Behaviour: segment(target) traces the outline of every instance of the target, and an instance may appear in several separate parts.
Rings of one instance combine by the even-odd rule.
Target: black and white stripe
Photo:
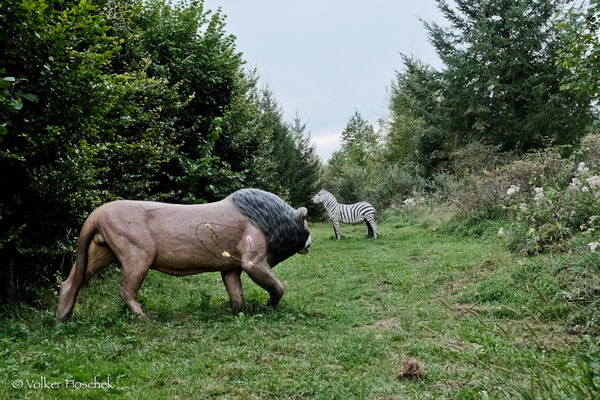
[[[367,236],[375,238],[377,235],[376,210],[372,205],[366,202],[360,202],[348,205],[338,203],[335,197],[328,191],[323,189],[312,198],[313,203],[322,203],[326,209],[333,226],[337,240],[341,238],[339,227],[339,222],[348,223],[356,223],[363,221],[367,228]]]

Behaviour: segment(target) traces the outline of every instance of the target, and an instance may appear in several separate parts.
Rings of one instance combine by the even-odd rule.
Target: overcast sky
[[[227,31],[237,37],[237,47],[243,53],[249,67],[257,69],[263,83],[268,83],[283,109],[286,120],[291,122],[297,112],[306,124],[323,162],[340,146],[340,135],[351,115],[357,110],[372,123],[387,114],[387,90],[396,69],[402,69],[400,53],[410,54],[439,69],[441,63],[427,37],[419,17],[444,23],[434,0],[373,0],[369,1],[341,0],[205,0],[205,7],[215,10],[220,6],[226,16]]]

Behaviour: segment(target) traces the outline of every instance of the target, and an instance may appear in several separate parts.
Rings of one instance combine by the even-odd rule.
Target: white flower
[[[231,257],[230,253],[226,251],[223,251],[222,256],[225,257]]]
[[[584,162],[580,162],[577,169],[578,174],[583,174],[589,172],[589,168],[586,167]]]
[[[569,185],[569,189],[577,189],[579,187],[581,183],[579,179],[574,177]]]
[[[403,202],[406,207],[412,207],[416,205],[416,202],[414,198],[408,198]]]
[[[525,203],[521,203],[519,206],[520,211],[525,213],[526,212],[528,211],[527,205]]]
[[[506,193],[510,196],[520,191],[520,187],[515,185],[511,185],[509,189],[508,189]]]
[[[588,183],[591,189],[595,189],[599,187],[600,187],[600,176],[595,175],[585,180],[588,182]]]
[[[589,192],[589,190],[590,190],[588,186],[584,186],[581,190],[584,192]]]
[[[501,227],[498,232],[499,237],[500,236],[504,236],[504,231],[502,227]]]
[[[537,187],[533,190],[535,190],[535,193],[534,200],[537,201],[541,200],[545,198],[544,193],[543,187]]]
[[[600,245],[600,243],[596,241],[594,242],[587,243],[590,248],[591,252],[595,252],[597,247]]]

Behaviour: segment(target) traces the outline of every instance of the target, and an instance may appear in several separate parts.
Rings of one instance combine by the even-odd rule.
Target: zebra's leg
[[[373,236],[373,230],[370,223],[366,220],[368,219],[364,219],[363,221],[367,228],[367,236],[368,238],[372,238]]]
[[[373,238],[377,238],[377,224],[376,217],[374,214],[370,223],[373,231]]]
[[[331,220],[336,237],[337,240],[341,239],[341,236],[339,228],[339,222],[337,219],[333,219]]]
[[[368,230],[368,237],[375,238],[377,237],[377,226],[376,217],[374,214],[370,214],[368,215],[367,215],[364,221],[367,226]]]

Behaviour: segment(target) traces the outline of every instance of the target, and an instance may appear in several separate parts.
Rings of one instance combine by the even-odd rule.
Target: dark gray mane
[[[294,209],[277,196],[271,193],[256,189],[243,189],[235,192],[231,195],[234,204],[241,213],[250,219],[254,226],[261,230],[267,240],[268,263],[272,267],[303,249],[309,236],[309,232],[304,225],[303,219],[298,217]]]

